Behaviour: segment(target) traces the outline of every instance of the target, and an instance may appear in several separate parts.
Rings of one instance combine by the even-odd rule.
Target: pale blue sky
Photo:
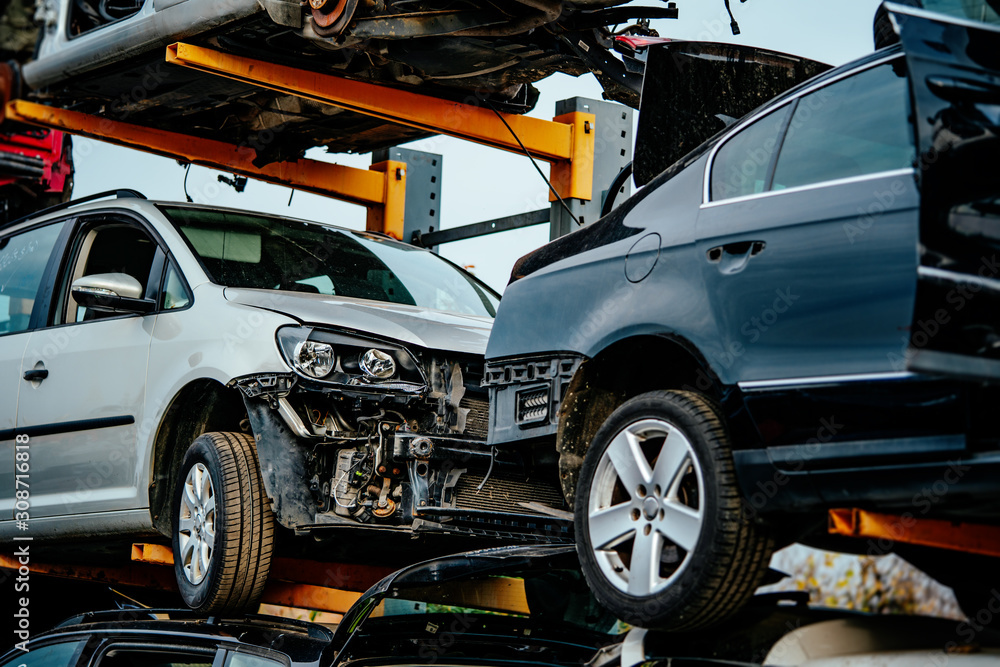
[[[733,0],[732,7],[742,32],[738,37],[732,36],[722,0],[677,0],[681,18],[654,25],[664,37],[738,43],[765,47],[838,65],[872,51],[871,23],[879,0],[750,0],[744,3]],[[547,207],[547,187],[525,157],[442,136],[411,143],[407,147],[443,154],[441,225],[446,228]],[[115,188],[134,188],[155,199],[183,200],[184,170],[174,161],[77,137],[74,154],[76,164],[75,197]],[[218,171],[192,166],[187,188],[195,201],[330,222],[359,230],[365,227],[365,210],[361,207],[297,191],[289,208],[287,188],[251,181],[242,195],[217,182]],[[462,265],[475,265],[474,273],[501,292],[516,258],[548,241],[548,226],[543,225],[442,246],[442,255]],[[542,94],[533,115],[551,119],[556,101],[575,96],[600,98],[601,90],[593,76],[571,77],[560,74],[537,84]],[[315,149],[309,156],[367,169],[371,155],[328,155]]]

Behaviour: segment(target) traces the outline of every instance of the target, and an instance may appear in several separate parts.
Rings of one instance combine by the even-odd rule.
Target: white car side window
[[[0,239],[0,335],[27,330],[46,266],[59,235],[65,223],[59,222]]]
[[[106,273],[123,273],[135,278],[146,292],[157,245],[140,227],[119,223],[113,223],[92,228],[83,233],[77,243],[75,256],[69,282],[85,276]],[[66,301],[63,322],[67,323],[84,321],[108,316],[113,314],[85,308],[76,302],[69,290],[64,290]]]
[[[163,308],[167,310],[184,308],[191,303],[192,298],[178,272],[171,263],[168,263],[166,278],[164,284],[164,297]]]

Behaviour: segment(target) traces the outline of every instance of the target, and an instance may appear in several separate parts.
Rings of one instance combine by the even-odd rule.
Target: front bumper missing
[[[296,377],[273,374],[240,378],[230,383],[241,390],[255,437],[262,476],[279,523],[299,533],[338,527],[362,527],[415,534],[436,533],[533,542],[566,542],[572,540],[572,521],[558,487],[540,480],[528,479],[526,463],[517,451],[492,449],[481,440],[451,435],[422,433],[411,429],[408,422],[389,419],[394,411],[386,409],[367,434],[354,431],[320,431],[306,423],[292,401]]]

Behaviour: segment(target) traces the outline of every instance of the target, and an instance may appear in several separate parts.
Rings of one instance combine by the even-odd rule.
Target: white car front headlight
[[[398,343],[350,333],[343,333],[306,326],[283,326],[275,333],[279,349],[286,364],[300,376],[309,380],[319,380],[324,383],[357,386],[408,388],[418,387],[427,384],[416,358]]]
[[[297,369],[308,376],[320,379],[325,377],[332,372],[336,364],[336,357],[332,344],[311,340],[300,341],[296,346],[293,357],[293,362]]]

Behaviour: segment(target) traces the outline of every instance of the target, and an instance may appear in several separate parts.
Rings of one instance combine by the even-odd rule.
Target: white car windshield
[[[211,280],[217,284],[231,287],[288,290],[396,303],[471,315],[494,316],[500,298],[480,281],[429,251],[404,244],[378,234],[351,231],[299,220],[225,210],[177,206],[159,206],[161,210],[185,238]]]

